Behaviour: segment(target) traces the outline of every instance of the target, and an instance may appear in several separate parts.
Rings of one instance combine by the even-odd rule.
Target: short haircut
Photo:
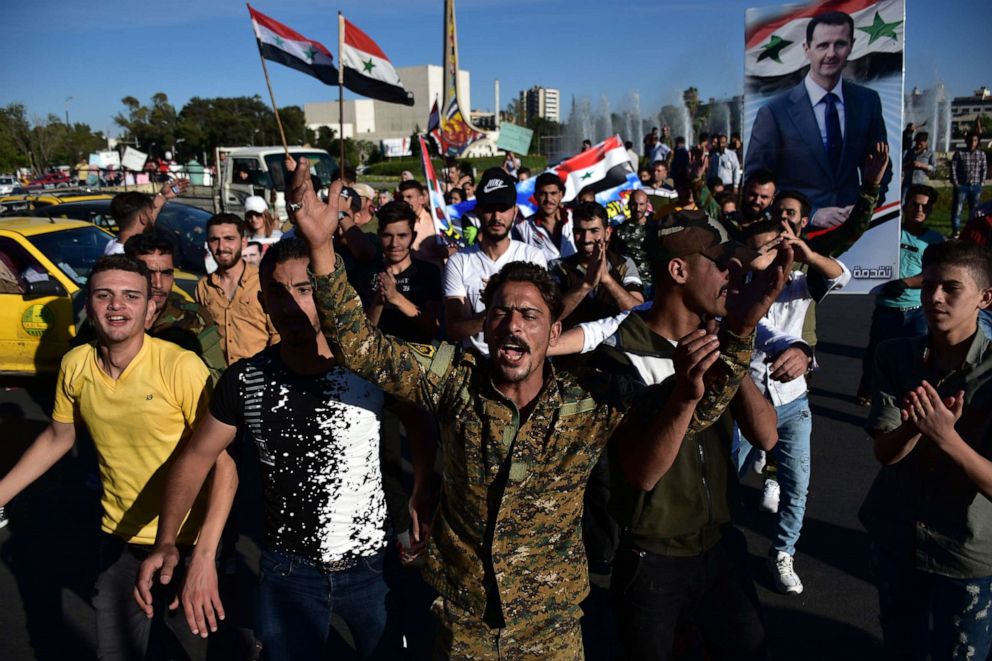
[[[175,251],[174,244],[159,232],[153,231],[151,232],[146,232],[135,235],[128,239],[124,245],[124,251],[127,256],[135,258],[144,255],[150,255],[156,252],[172,256]]]
[[[128,228],[133,224],[138,213],[153,206],[153,198],[144,193],[130,191],[116,194],[111,201],[110,206],[110,212],[117,224],[119,228],[124,229]]]
[[[419,181],[415,180],[410,180],[404,181],[399,184],[398,189],[401,193],[408,190],[415,190],[422,194],[425,193],[425,188]]]
[[[245,237],[247,233],[247,227],[245,221],[240,217],[234,214],[224,212],[212,216],[207,222],[206,227],[208,234],[211,227],[227,224],[231,224],[235,226],[240,236]]]
[[[698,136],[697,143],[701,143],[706,141],[710,139],[710,134],[707,132],[701,132]]]
[[[918,142],[925,141],[929,140],[929,136],[928,132],[921,131],[915,135],[914,142]]]
[[[248,241],[246,245],[246,247],[253,247],[258,248],[260,253],[262,252],[262,243],[258,241]]]
[[[353,182],[357,180],[357,171],[355,167],[345,165],[345,168],[335,168],[331,175],[331,182],[335,181],[342,178],[342,172],[343,174],[343,180]]]
[[[740,139],[741,137],[740,133],[738,132],[732,132],[730,136],[731,139]]]
[[[103,272],[118,270],[134,273],[141,275],[146,284],[146,295],[150,294],[151,290],[151,276],[150,272],[144,263],[139,260],[125,254],[114,254],[100,258],[94,265],[87,279],[87,299],[89,296],[94,276]]]
[[[930,266],[955,266],[965,268],[970,272],[980,290],[992,287],[992,253],[989,249],[972,242],[960,240],[949,240],[928,246],[922,255],[922,266],[924,270]]]
[[[823,13],[813,17],[806,26],[806,43],[811,45],[814,30],[820,24],[834,26],[846,25],[849,29],[849,34],[852,40],[854,39],[854,22],[852,17],[848,13],[837,11],[833,11]]]
[[[537,177],[535,181],[534,188],[535,192],[548,185],[554,185],[564,194],[565,188],[564,184],[556,173],[550,172],[544,172]]]
[[[603,206],[595,202],[582,202],[575,206],[572,213],[573,225],[583,221],[595,219],[599,219],[603,225],[604,229],[609,227],[607,212]]]
[[[460,198],[459,202],[466,200],[466,194],[464,190],[460,187],[456,187],[449,190],[444,196],[445,202],[450,205],[456,203],[452,200],[454,195],[458,195]]]
[[[524,174],[531,175],[532,172],[530,168],[526,166],[521,166],[518,170],[518,176]]]
[[[927,197],[927,204],[929,207],[933,207],[939,196],[937,190],[930,186],[923,184],[911,184],[907,190],[905,198],[907,200],[916,195],[923,195]]]
[[[754,222],[747,225],[742,228],[743,238],[747,239],[760,234],[771,233],[778,235],[782,233],[783,228],[779,220],[766,219]]]
[[[772,184],[777,186],[777,179],[776,175],[772,170],[765,168],[760,168],[753,171],[744,182],[743,190],[746,190],[753,183],[760,185]]]
[[[660,165],[663,166],[667,169],[669,168],[668,163],[664,160],[657,160],[652,163],[652,170]]]
[[[381,233],[386,225],[397,222],[407,222],[412,232],[415,228],[417,218],[412,207],[403,200],[386,203],[376,213],[379,223],[378,228]]]
[[[684,145],[686,144],[686,140],[684,136],[677,136],[675,139],[675,144],[677,145],[682,144],[680,145]]]
[[[967,133],[966,139],[970,142],[972,138],[976,138],[981,139],[981,134],[974,130],[972,130]]]
[[[515,261],[507,264],[495,275],[490,278],[483,293],[483,300],[486,310],[491,309],[492,302],[498,290],[505,284],[509,282],[525,282],[534,285],[538,290],[549,309],[552,323],[558,319],[563,311],[563,303],[559,288],[546,268],[529,262]]]
[[[795,190],[783,190],[776,195],[776,202],[785,199],[792,199],[796,201],[800,204],[800,213],[802,217],[808,217],[812,208],[810,201],[807,196],[800,192]]]
[[[719,176],[713,176],[706,179],[706,187],[713,191],[716,187],[720,186],[724,186],[724,182]]]
[[[628,140],[624,142],[624,147],[627,149],[632,149],[633,145],[633,142]]]
[[[716,203],[722,208],[726,203],[730,202],[734,203],[736,208],[737,200],[737,196],[733,192],[726,190],[716,195],[715,198]]]
[[[310,254],[308,245],[305,240],[299,237],[287,238],[271,244],[265,252],[259,264],[259,280],[269,278],[276,265],[295,259],[304,259],[309,261]]]

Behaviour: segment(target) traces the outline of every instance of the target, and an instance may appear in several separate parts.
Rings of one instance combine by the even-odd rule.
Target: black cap
[[[651,261],[667,262],[674,258],[686,257],[693,254],[702,254],[717,262],[724,262],[737,257],[745,267],[752,261],[756,253],[734,239],[726,227],[700,210],[681,210],[668,216],[661,222],[656,231],[656,238],[651,247]]]
[[[517,201],[516,180],[508,174],[501,168],[490,168],[484,172],[476,189],[476,206],[506,209],[515,206]]]

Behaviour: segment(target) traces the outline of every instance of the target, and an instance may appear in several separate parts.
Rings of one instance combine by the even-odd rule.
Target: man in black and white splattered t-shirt
[[[260,268],[262,304],[280,332],[281,343],[232,365],[217,384],[208,415],[169,474],[162,517],[183,516],[191,488],[206,476],[203,462],[222,451],[241,431],[255,442],[261,464],[265,513],[265,542],[262,553],[255,631],[268,660],[318,658],[332,633],[329,620],[335,612],[347,622],[360,658],[388,658],[399,651],[386,628],[386,585],[382,576],[386,529],[386,511],[379,460],[379,444],[383,394],[379,388],[337,364],[318,326],[309,275],[307,246],[297,239],[274,243],[263,258]],[[158,549],[141,570],[148,575],[171,554],[168,540],[157,540]]]

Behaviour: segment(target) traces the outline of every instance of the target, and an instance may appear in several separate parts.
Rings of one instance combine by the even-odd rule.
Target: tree
[[[564,130],[564,126],[558,122],[535,116],[526,124],[533,132],[529,150],[529,154],[539,154],[541,142],[542,138],[548,136],[558,136],[562,134]]]
[[[158,92],[151,97],[151,105],[146,106],[133,96],[124,97],[121,101],[126,108],[125,113],[119,113],[113,120],[124,129],[124,142],[134,142],[137,148],[156,158],[164,157],[165,151],[173,149],[177,135],[178,118],[174,107],[170,104],[166,93]]]
[[[683,100],[684,104],[688,110],[690,118],[695,118],[699,105],[699,98],[698,89],[695,87],[690,87],[683,91]]]
[[[26,110],[23,104],[11,103],[0,110],[0,170],[7,171],[12,171],[19,167],[29,167],[37,171],[37,167],[32,157],[31,148],[31,129]]]

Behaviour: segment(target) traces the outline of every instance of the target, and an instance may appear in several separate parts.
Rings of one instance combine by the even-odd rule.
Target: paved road
[[[786,597],[773,592],[763,563],[772,531],[771,516],[758,512],[759,479],[751,474],[744,482],[741,522],[747,534],[753,570],[765,612],[773,659],[867,659],[877,657],[880,641],[875,593],[869,581],[866,536],[856,520],[856,511],[877,469],[862,427],[865,410],[855,404],[853,396],[860,370],[860,355],[867,338],[872,299],[862,296],[836,296],[821,306],[819,360],[823,368],[814,378],[811,400],[814,414],[812,482],[805,525],[795,561],[806,588],[800,597]],[[91,478],[92,454],[81,448],[59,464],[15,501],[11,524],[0,532],[0,659],[94,659],[94,615],[88,599],[94,573],[94,535],[99,519],[98,493]],[[51,385],[28,381],[0,393],[0,474],[7,471],[18,451],[44,426]],[[594,634],[587,643],[587,659],[612,659],[609,603],[598,588],[589,604]],[[255,544],[243,537],[239,545],[251,559]]]

